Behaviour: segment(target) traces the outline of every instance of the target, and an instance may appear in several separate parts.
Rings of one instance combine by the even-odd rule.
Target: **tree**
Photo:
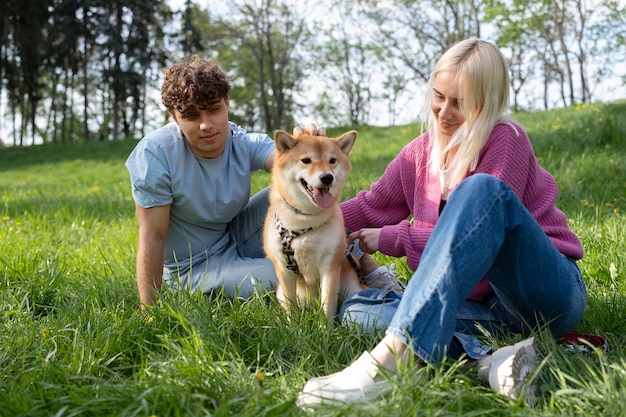
[[[592,73],[593,75],[591,81],[597,85],[606,80],[613,78],[616,74],[617,63],[622,63],[622,69],[624,68],[623,63],[626,62],[626,3],[622,1],[605,0],[594,8],[595,16],[599,16],[601,19],[591,19],[589,26],[589,30],[590,36],[593,41],[592,56],[587,56],[587,62],[591,61],[598,66]],[[626,72],[622,71],[622,88],[626,87]],[[589,89],[592,97],[593,97],[594,86],[590,85]],[[623,96],[626,97],[626,89],[623,89]],[[620,87],[615,84],[614,88]]]
[[[202,34],[200,29],[202,25],[199,21],[204,17],[208,23],[208,13],[201,11],[199,7],[190,0],[185,0],[185,6],[182,15],[182,24],[180,38],[180,43],[183,53],[188,56],[199,53],[202,53],[205,49],[202,40]]]
[[[141,0],[115,0],[102,3],[103,19],[99,28],[100,37],[104,40],[100,49],[103,62],[105,66],[102,71],[104,84],[109,86],[110,96],[105,96],[105,112],[110,115],[110,134],[108,123],[102,125],[101,139],[119,138],[121,129],[124,137],[129,137],[137,130],[136,121],[143,120],[144,97],[146,77],[154,68],[153,64],[157,54],[155,40],[162,38],[161,27],[165,10],[162,0],[149,2]]]
[[[163,114],[154,96],[161,79],[161,68],[186,55],[198,52],[219,60],[233,82],[231,119],[249,129],[269,131],[293,125],[295,117],[306,107],[319,109],[333,123],[361,124],[371,122],[373,100],[385,98],[393,125],[399,95],[420,87],[428,78],[437,59],[449,46],[464,38],[481,37],[485,23],[492,29],[487,38],[502,48],[511,72],[514,110],[554,107],[595,100],[599,85],[622,75],[621,88],[626,84],[626,75],[621,64],[626,56],[626,5],[623,0],[432,0],[329,0],[304,5],[293,0],[239,0],[229,3],[211,0],[205,10],[193,0],[186,0],[180,13],[173,14],[166,0],[147,2],[140,0],[15,0],[0,2],[0,128],[5,142],[9,136],[15,145],[43,142],[60,142],[142,136],[154,116]],[[302,87],[315,73],[328,82],[321,92],[318,84],[303,91]]]
[[[526,11],[526,6],[521,2],[511,2],[495,0],[485,4],[485,22],[493,24],[495,28],[495,43],[505,51],[510,72],[513,106],[513,110],[518,112],[522,109],[520,103],[520,94],[525,85],[534,78],[537,71],[535,63],[543,62],[545,54],[541,52],[545,47],[545,41],[542,37],[538,37],[530,28],[532,21]]]
[[[592,100],[590,81],[588,75],[592,71],[596,73],[606,73],[608,68],[601,65],[600,56],[607,54],[598,46],[613,38],[607,35],[615,24],[611,17],[610,9],[615,2],[597,0],[590,3],[580,0],[544,0],[540,1],[518,0],[498,0],[489,2],[486,11],[486,21],[494,24],[496,28],[495,35],[498,43],[512,51],[511,67],[516,95],[520,92],[515,87],[515,82],[533,78],[538,69],[542,70],[543,84],[543,108],[548,109],[556,104],[550,101],[550,90],[556,85],[561,104],[565,106]],[[526,60],[524,73],[520,71],[522,67],[515,67]],[[590,61],[595,66],[593,70],[589,69]],[[573,62],[577,63],[577,72]]]
[[[444,51],[458,41],[472,37],[481,38],[481,2],[477,0],[392,0],[384,2],[379,2],[375,0],[356,0],[366,5],[368,10],[365,14],[368,20],[372,22],[377,31],[378,46],[387,50],[391,57],[413,72],[416,80],[427,81],[435,63]]]
[[[369,116],[370,104],[373,97],[372,86],[373,68],[377,67],[377,50],[368,40],[364,31],[360,30],[360,21],[356,4],[342,1],[334,1],[332,5],[333,15],[339,17],[327,25],[325,29],[317,30],[323,34],[323,38],[317,40],[312,64],[324,82],[327,93],[321,97],[335,103],[344,103],[334,106],[327,102],[319,102],[316,111],[325,109],[330,112],[339,112],[339,115],[323,114],[324,119],[334,118],[338,123],[356,125],[367,123]],[[337,93],[344,97],[337,97]]]
[[[29,134],[33,138],[37,131],[37,107],[42,98],[41,92],[42,88],[41,79],[43,75],[43,68],[41,64],[44,55],[45,37],[48,20],[48,5],[46,0],[25,0],[18,2],[8,2],[3,5],[5,13],[4,27],[10,47],[4,50],[6,54],[3,62],[7,78],[6,87],[13,118],[13,124],[14,132],[20,136],[14,140],[23,146],[25,137]],[[18,129],[16,125],[16,117],[19,113],[21,121]]]
[[[78,17],[76,11],[81,9],[81,0],[62,0],[55,3],[50,16],[47,37],[50,46],[44,62],[46,72],[47,98],[50,104],[46,125],[41,134],[45,141],[55,142],[62,142],[78,140],[76,129],[78,121],[74,106],[75,94],[72,93],[77,90],[77,78],[79,73],[80,55],[78,44],[83,34],[83,24]]]
[[[258,2],[251,0],[243,0],[234,2],[228,12],[228,16],[219,16],[211,22],[212,34],[210,38],[216,46],[216,58],[223,64],[233,80],[231,118],[249,129],[261,128],[268,132],[294,124],[293,115],[299,106],[295,100],[304,72],[306,61],[300,52],[310,36],[306,23],[306,15],[293,6],[274,0],[262,0]]]

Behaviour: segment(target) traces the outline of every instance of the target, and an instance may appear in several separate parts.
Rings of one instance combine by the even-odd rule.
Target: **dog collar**
[[[281,196],[283,202],[290,210],[299,215],[311,216],[313,214],[305,213],[303,212],[289,204],[283,196]]]

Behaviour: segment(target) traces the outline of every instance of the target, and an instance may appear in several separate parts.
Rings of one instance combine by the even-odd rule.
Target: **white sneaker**
[[[533,374],[536,370],[538,359],[537,353],[538,349],[534,338],[530,338],[510,346],[506,346],[497,350],[492,354],[491,361],[484,367],[478,370],[479,379],[489,383],[490,387],[495,391],[515,400],[523,396],[525,400],[528,404],[534,404],[537,394],[537,388],[535,383],[535,379]]]
[[[341,371],[327,376],[314,378],[309,380],[302,391],[298,396],[296,403],[301,409],[309,409],[317,405],[326,404],[345,403],[367,401],[380,397],[391,390],[390,382],[386,379],[374,380],[378,373],[379,365],[366,350],[357,360],[348,367]]]
[[[395,263],[391,263],[389,269],[385,266],[380,266],[376,269],[364,277],[363,278],[366,285],[371,288],[375,288],[387,290],[391,290],[397,292],[404,292],[405,287],[397,278],[398,273],[395,269]]]

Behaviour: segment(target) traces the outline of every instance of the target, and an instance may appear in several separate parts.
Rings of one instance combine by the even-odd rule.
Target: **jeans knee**
[[[483,204],[492,205],[498,202],[505,204],[513,199],[515,195],[511,188],[505,182],[500,179],[488,174],[479,173],[470,176],[463,180],[450,196],[449,205],[463,206],[464,207],[469,206],[476,208]]]
[[[489,174],[479,173],[470,176],[463,180],[459,185],[459,189],[463,188],[476,189],[481,191],[492,190],[498,190],[502,188],[508,188],[508,186],[500,179]]]

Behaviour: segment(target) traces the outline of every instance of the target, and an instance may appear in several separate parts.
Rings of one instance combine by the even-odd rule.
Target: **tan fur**
[[[339,208],[340,194],[351,169],[351,164],[348,156],[356,140],[357,131],[350,131],[337,138],[304,134],[296,138],[281,130],[275,132],[276,156],[272,172],[272,183],[270,193],[270,204],[264,230],[264,247],[267,255],[274,263],[279,281],[277,297],[288,312],[292,303],[299,305],[312,305],[319,299],[330,327],[334,324],[342,275],[346,279],[358,282],[357,275],[344,255],[346,247],[346,239],[342,214]],[[291,245],[299,270],[299,274],[287,269],[281,238],[274,219],[275,213],[285,229],[293,231],[314,228],[293,239]],[[313,187],[327,189],[330,194],[321,193],[316,205],[313,195],[307,191],[301,180]]]

